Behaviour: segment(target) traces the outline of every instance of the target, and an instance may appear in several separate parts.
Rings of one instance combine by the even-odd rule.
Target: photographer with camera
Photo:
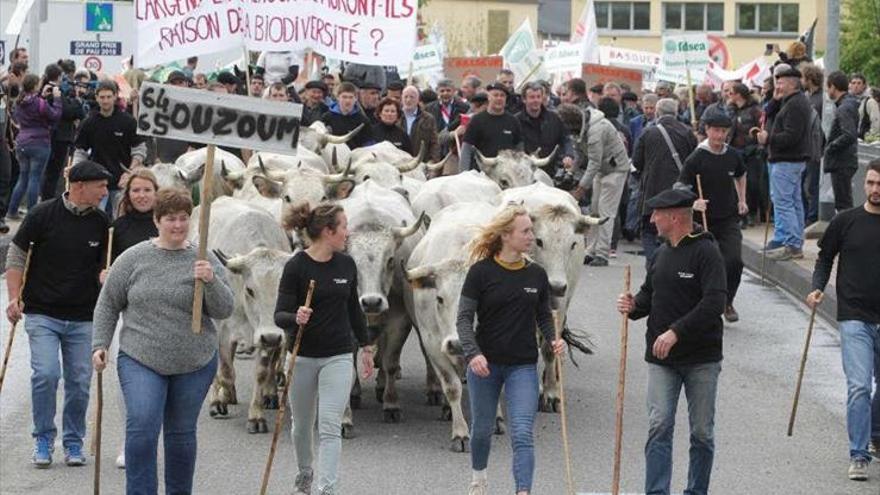
[[[75,136],[77,122],[86,116],[85,109],[82,101],[77,96],[63,68],[59,65],[52,64],[46,67],[43,80],[43,85],[53,85],[60,88],[61,117],[52,131],[50,156],[44,173],[40,190],[40,197],[45,200],[55,197],[62,192],[57,190],[60,176],[70,154]]]
[[[15,150],[20,168],[18,179],[10,200],[7,218],[14,219],[20,218],[18,210],[21,201],[27,192],[27,205],[29,210],[37,203],[40,189],[40,182],[44,168],[49,159],[52,127],[57,123],[61,115],[61,95],[58,86],[51,83],[41,86],[39,77],[29,73],[22,79],[21,90],[13,115],[13,119],[20,129],[15,142]]]

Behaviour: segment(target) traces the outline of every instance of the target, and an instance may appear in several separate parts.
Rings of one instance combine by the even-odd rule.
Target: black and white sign
[[[296,152],[303,106],[299,104],[272,101],[259,98],[225,94],[146,82],[141,85],[138,118],[138,134],[169,138],[186,141],[281,153],[290,155]]]
[[[113,41],[70,41],[70,54],[73,56],[122,56],[122,43]]]

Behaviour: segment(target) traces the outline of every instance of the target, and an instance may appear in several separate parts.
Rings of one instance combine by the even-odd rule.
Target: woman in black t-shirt
[[[311,210],[308,203],[301,203],[285,216],[284,222],[287,229],[295,229],[311,243],[307,249],[296,254],[286,264],[280,281],[274,322],[292,338],[299,325],[305,325],[290,394],[294,429],[293,433],[298,469],[295,484],[295,495],[310,494],[313,477],[313,431],[317,412],[320,439],[318,489],[320,493],[336,493],[338,466],[341,448],[341,422],[352,384],[352,336],[356,338],[362,350],[361,356],[365,379],[373,372],[373,352],[357,291],[357,270],[353,260],[343,252],[348,234],[346,217],[341,205],[322,204]],[[311,309],[304,306],[310,280],[316,280]]]
[[[538,351],[535,330],[537,325],[558,356],[563,350],[563,340],[556,339],[550,307],[550,289],[547,275],[543,268],[525,258],[534,243],[532,223],[526,210],[520,206],[509,206],[497,215],[471,243],[471,256],[476,261],[468,271],[460,299],[457,329],[468,365],[467,376],[471,410],[471,460],[473,472],[469,495],[488,495],[486,472],[498,400],[504,386],[513,452],[513,469],[517,495],[525,495],[531,492],[534,469],[533,425],[538,406],[539,386],[537,368]],[[478,320],[476,332],[473,327],[475,314]]]

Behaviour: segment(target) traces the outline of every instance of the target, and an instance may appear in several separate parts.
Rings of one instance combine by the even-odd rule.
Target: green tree
[[[847,73],[860,72],[867,76],[870,84],[880,84],[880,0],[845,0],[845,7],[841,22],[840,51],[840,68]]]

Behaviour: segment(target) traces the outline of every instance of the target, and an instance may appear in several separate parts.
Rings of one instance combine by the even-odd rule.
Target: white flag
[[[598,33],[593,0],[587,0],[583,10],[572,34],[571,42],[580,44],[581,48],[583,62],[596,64],[600,63],[599,50]]]

